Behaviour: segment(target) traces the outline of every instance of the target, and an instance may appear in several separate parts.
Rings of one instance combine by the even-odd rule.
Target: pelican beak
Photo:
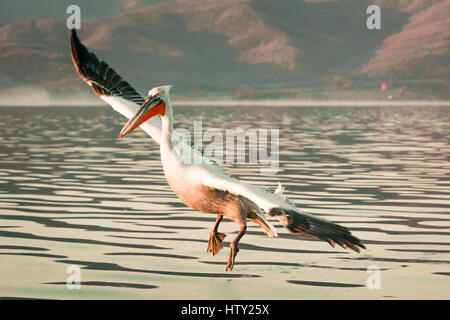
[[[120,133],[119,138],[123,137],[138,127],[143,123],[153,117],[157,115],[164,115],[165,109],[165,105],[164,101],[157,96],[151,96],[147,98],[147,99],[139,109],[128,121],[123,127]]]

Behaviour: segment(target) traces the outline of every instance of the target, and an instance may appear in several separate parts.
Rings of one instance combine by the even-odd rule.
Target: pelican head
[[[167,112],[171,112],[170,107],[170,100],[169,95],[172,85],[165,85],[152,88],[148,93],[148,97],[142,105],[136,112],[128,121],[124,126],[121,131],[119,137],[121,138],[128,134],[141,125],[141,124],[157,115],[164,116]]]
[[[169,100],[169,96],[172,85],[163,85],[165,86],[161,86],[155,87],[149,90],[148,94],[148,98],[155,96],[159,96],[162,99],[166,101]]]

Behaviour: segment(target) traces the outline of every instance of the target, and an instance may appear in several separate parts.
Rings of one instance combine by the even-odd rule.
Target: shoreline
[[[281,100],[274,99],[268,100],[175,100],[171,103],[176,107],[209,107],[213,106],[234,107],[242,106],[255,107],[363,107],[386,106],[421,106],[425,107],[436,106],[450,106],[450,100]],[[69,107],[82,107],[109,106],[105,102],[95,101],[67,102],[69,101],[56,101],[44,104],[23,103],[14,105],[0,102],[0,107],[50,107],[54,106]]]

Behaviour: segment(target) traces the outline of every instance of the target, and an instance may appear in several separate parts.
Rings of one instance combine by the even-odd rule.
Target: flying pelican
[[[215,255],[223,248],[222,242],[226,235],[217,230],[224,215],[239,224],[239,232],[230,244],[230,251],[226,271],[233,269],[240,239],[246,232],[247,220],[256,224],[270,237],[277,237],[277,230],[264,218],[264,214],[277,217],[283,226],[295,235],[312,237],[327,241],[333,248],[336,243],[344,248],[350,248],[356,252],[360,251],[358,247],[365,248],[359,239],[352,235],[347,228],[302,211],[281,196],[283,190],[280,184],[273,194],[266,189],[243,182],[231,177],[213,160],[203,155],[199,149],[184,142],[183,138],[172,133],[174,124],[173,112],[169,94],[171,86],[163,86],[155,87],[150,90],[146,99],[142,97],[106,63],[101,61],[80,42],[75,30],[72,30],[70,48],[73,62],[78,73],[84,81],[88,83],[97,95],[112,106],[115,110],[129,119],[120,132],[120,139],[140,126],[160,145],[161,160],[165,176],[172,189],[182,202],[192,208],[202,212],[216,214],[217,218],[209,238],[207,251]],[[201,157],[201,164],[196,164],[182,155],[184,148],[191,148],[191,155]]]

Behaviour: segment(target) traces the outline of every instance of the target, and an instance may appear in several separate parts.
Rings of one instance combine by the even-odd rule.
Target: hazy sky
[[[147,6],[155,3],[166,2],[173,2],[176,0],[94,0],[37,0],[33,1],[25,0],[0,0],[0,26],[10,23],[17,20],[31,18],[54,18],[65,19],[66,15],[66,8],[72,4],[76,4],[80,6],[82,11],[82,18],[95,18],[108,16],[120,13],[128,10]]]

